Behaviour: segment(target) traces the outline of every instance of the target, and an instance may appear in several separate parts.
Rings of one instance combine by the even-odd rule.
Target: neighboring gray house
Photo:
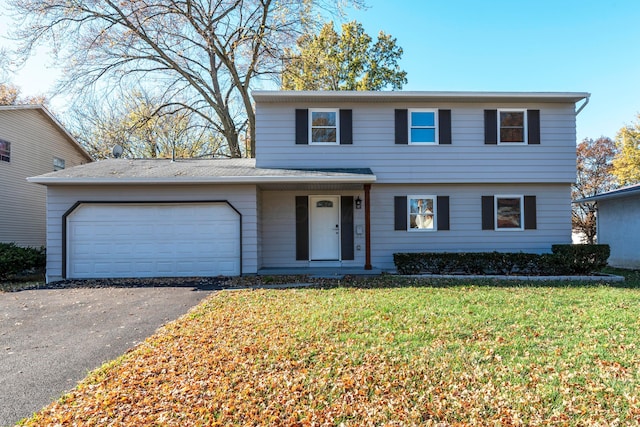
[[[256,159],[182,160],[107,160],[30,179],[48,187],[48,279],[95,277],[223,275],[251,274],[268,268],[345,267],[393,269],[393,253],[401,251],[502,251],[548,252],[554,243],[571,243],[571,185],[575,179],[576,103],[588,99],[588,93],[416,92],[304,92],[260,91],[252,93],[256,104]]]
[[[640,269],[640,184],[625,187],[575,201],[575,203],[597,203],[597,236],[599,244],[606,244],[610,246],[611,252],[608,262],[610,266],[625,268]]]
[[[80,145],[45,108],[39,105],[18,105],[16,106],[0,106],[0,183],[2,197],[0,197],[0,241],[5,243],[14,242],[21,246],[41,247],[46,245],[46,227],[45,223],[46,197],[45,187],[26,182],[28,177],[43,174],[53,171],[71,167],[92,161],[91,157]]]

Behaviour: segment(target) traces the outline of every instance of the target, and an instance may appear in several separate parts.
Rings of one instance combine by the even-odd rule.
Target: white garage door
[[[174,277],[233,275],[240,275],[240,215],[226,203],[157,204],[81,204],[67,218],[67,278]]]

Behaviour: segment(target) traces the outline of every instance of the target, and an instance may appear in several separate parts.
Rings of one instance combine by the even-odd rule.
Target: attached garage
[[[67,278],[181,277],[226,275],[233,276],[241,274],[241,218],[239,212],[226,202],[180,203],[90,203],[79,203],[67,212],[63,221],[66,238],[66,274]]]

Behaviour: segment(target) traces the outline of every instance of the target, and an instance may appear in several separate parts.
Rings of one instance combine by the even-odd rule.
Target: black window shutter
[[[451,110],[438,110],[439,124],[438,122],[439,130],[439,144],[452,144],[451,129]]]
[[[396,196],[394,199],[395,225],[395,230],[407,231],[407,196]]]
[[[494,196],[482,196],[482,230],[493,230],[495,222],[494,201]]]
[[[354,225],[353,216],[354,200],[353,196],[341,196],[341,256],[342,260],[354,260]]]
[[[395,109],[395,144],[408,144],[408,109]]]
[[[497,124],[497,110],[485,110],[484,113],[485,139],[485,144],[497,144],[497,131],[498,133]]]
[[[296,109],[295,116],[296,124],[296,144],[308,144],[308,127],[309,121],[308,114],[308,109]]]
[[[528,137],[528,144],[540,144],[540,110],[528,110],[527,113]]]
[[[352,135],[352,110],[348,109],[344,110],[340,109],[340,144],[353,144]]]
[[[295,210],[296,218],[296,260],[309,260],[309,240],[308,197],[306,196],[296,196],[295,200],[296,206]]]
[[[536,196],[524,196],[524,229],[537,229],[537,217]]]
[[[437,230],[450,230],[450,226],[449,201],[449,196],[437,196]]]

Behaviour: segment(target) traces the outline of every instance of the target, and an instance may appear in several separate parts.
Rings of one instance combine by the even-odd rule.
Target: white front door
[[[309,196],[310,216],[310,259],[319,261],[322,260],[340,260],[340,196]]]

